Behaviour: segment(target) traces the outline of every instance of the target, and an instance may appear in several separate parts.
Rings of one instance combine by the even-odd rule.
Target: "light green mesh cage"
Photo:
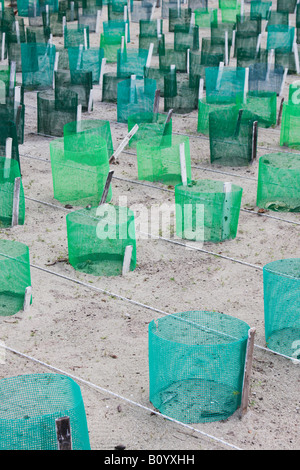
[[[1,437],[0,450],[57,450],[58,446],[55,420],[67,416],[70,420],[72,450],[90,450],[90,445],[85,410],[80,388],[71,378],[63,375],[46,373],[44,374],[29,374],[6,378],[0,380],[1,403],[0,408],[0,431]]]
[[[101,70],[102,60],[104,57],[104,50],[98,47],[86,49],[82,46],[72,48],[68,48],[69,66],[71,72],[75,71],[92,72],[92,84],[99,84]]]
[[[25,88],[30,89],[40,89],[51,88],[53,85],[53,80],[55,57],[56,50],[54,45],[38,43],[25,43],[21,45],[22,67],[22,83]]]
[[[166,139],[168,135],[171,142],[172,130],[172,118],[166,123],[166,115],[161,113],[148,113],[139,113],[129,116],[128,121],[128,132],[137,124],[139,127],[137,131],[134,135],[129,142],[129,147],[136,148],[137,142],[145,140],[155,142],[160,142],[163,137]]]
[[[213,9],[199,8],[201,9],[197,9],[194,11],[195,15],[195,24],[200,28],[210,28],[212,22],[217,23],[218,17],[218,9]]]
[[[65,124],[77,120],[78,94],[71,90],[65,89],[57,90],[49,90],[43,91],[37,93],[37,132],[40,134],[49,135],[59,137],[63,135],[63,129]]]
[[[76,70],[71,71],[67,70],[59,70],[54,72],[54,82],[56,91],[64,91],[62,90],[71,91],[77,94],[78,98],[78,104],[81,104],[83,111],[87,111],[89,107],[91,92],[93,88],[93,78],[92,71]]]
[[[265,338],[267,347],[281,354],[300,360],[300,354],[299,350],[300,340],[300,298],[299,294],[300,286],[300,259],[296,258],[288,258],[279,260],[266,264],[263,269],[264,305]]]
[[[283,153],[278,152],[265,155],[259,159],[259,169],[257,189],[257,206],[266,209],[277,211],[300,212],[300,155],[285,152]]]
[[[17,222],[19,225],[23,225],[25,220],[25,202],[23,186],[18,162],[12,159],[8,159],[4,157],[0,157],[0,228],[12,226],[14,203],[14,193],[16,185],[16,179],[20,177],[20,185],[19,202],[17,203],[18,217]]]
[[[188,183],[191,179],[190,143],[188,137],[173,135],[170,143],[170,136],[162,139],[160,145],[147,141],[143,141],[137,142],[136,148],[137,152],[138,179],[155,182],[160,182],[169,185],[173,185],[181,183],[185,178]],[[182,164],[182,158],[184,162],[184,167]]]
[[[112,63],[117,62],[117,52],[121,47],[122,40],[122,36],[116,35],[104,35],[103,32],[100,36],[100,48],[102,48],[104,52],[104,57],[106,58],[106,62],[108,63]]]
[[[241,104],[242,108],[250,112],[256,116],[255,120],[258,122],[258,126],[266,128],[276,125],[277,119],[277,97],[276,93],[271,92],[257,91],[251,91],[247,93],[245,102]]]
[[[257,145],[257,142],[253,139],[254,131],[254,123],[256,120],[256,116],[249,112],[244,110],[240,112],[238,108],[233,108],[228,107],[212,111],[209,115],[209,129],[210,151],[210,159],[211,163],[226,166],[248,166],[253,160]]]
[[[19,154],[19,147],[17,131],[15,122],[6,119],[1,121],[0,122],[0,156],[6,156],[6,147],[8,142],[12,143],[11,144],[11,153],[10,157],[18,162],[20,168],[21,168]]]
[[[117,76],[120,77],[127,78],[133,75],[140,77],[144,77],[144,68],[146,65],[147,60],[149,51],[144,49],[129,49],[125,48],[123,52],[120,48],[117,53]]]
[[[224,7],[220,9],[221,13],[221,19],[223,23],[231,23],[236,21],[236,16],[240,14],[241,10],[241,6],[238,4],[236,7],[232,8],[230,8]]]
[[[186,74],[176,74],[176,70],[174,69],[164,76],[164,111],[166,112],[173,108],[174,113],[183,114],[189,113],[196,109],[198,105],[198,88],[195,86],[191,86],[190,77]]]
[[[198,114],[197,127],[197,131],[205,135],[209,135],[209,114],[213,111],[219,111],[217,110],[222,109],[225,107],[229,107],[233,109],[237,109],[235,104],[225,104],[211,103],[207,103],[207,101],[205,97],[202,98],[198,100]]]
[[[65,137],[70,136],[76,135],[76,149],[80,148],[84,149],[88,148],[89,145],[93,145],[93,143],[90,139],[94,136],[103,138],[106,142],[107,146],[108,158],[113,154],[113,145],[110,124],[110,122],[106,120],[94,119],[85,119],[80,122],[69,122],[64,126],[63,133]],[[66,141],[66,145],[71,144],[73,147],[73,140],[71,139]]]
[[[141,112],[151,112],[153,111],[156,86],[155,80],[144,78],[131,78],[119,82],[117,88],[117,118],[118,122],[127,122],[130,115]]]
[[[244,322],[231,316],[215,312],[192,311],[172,314],[151,322],[148,329],[149,369],[149,379],[150,383],[149,400],[162,414],[185,423],[197,423],[217,421],[227,419],[237,410],[241,403],[248,330],[249,326]]]
[[[68,244],[69,263],[77,270],[95,276],[114,276],[121,275],[123,271],[125,252],[127,246],[132,246],[132,250],[129,268],[131,271],[135,269],[136,263],[136,243],[134,213],[126,207],[116,206],[109,204],[105,204],[99,206],[72,212],[66,216]]]
[[[242,195],[243,189],[238,186],[217,181],[202,179],[204,180],[191,181],[188,185],[180,184],[175,186],[176,222],[176,235],[181,238],[203,242],[219,242],[235,238],[237,233]]]
[[[102,24],[103,29],[103,33],[106,38],[108,36],[113,37],[120,37],[124,36],[127,40],[126,42],[129,43],[130,41],[130,25],[129,20],[115,20],[103,21]]]
[[[280,145],[296,149],[300,148],[300,109],[298,105],[290,101],[283,103],[282,113],[282,117],[280,133]],[[297,99],[294,95],[294,98],[297,102]]]
[[[25,297],[25,290],[31,286],[30,264],[29,253],[29,248],[25,244],[15,241],[1,239],[0,244],[0,316],[8,316],[13,315],[23,309]],[[1,443],[3,440],[3,436],[1,436]]]
[[[109,170],[107,145],[106,140],[95,133],[86,132],[84,136],[85,147],[82,147],[83,136],[80,134],[71,134],[50,142],[50,151],[52,174],[54,198],[64,204],[70,204],[78,206],[95,205],[99,204],[105,185]],[[106,201],[110,201],[112,194],[111,186]]]

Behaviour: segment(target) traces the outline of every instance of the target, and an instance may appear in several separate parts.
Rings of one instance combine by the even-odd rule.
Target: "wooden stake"
[[[216,90],[219,90],[221,83],[222,76],[224,67],[224,62],[220,62],[216,85]]]
[[[285,83],[288,71],[288,68],[285,68],[284,71],[283,77],[281,85],[281,87],[280,91],[279,96],[283,96],[282,95],[284,88]]]
[[[2,38],[1,53],[1,61],[4,61],[5,59],[5,40],[6,34],[4,31],[2,34]]]
[[[295,39],[293,44],[293,48],[295,64],[296,68],[296,73],[299,74],[300,72],[299,59],[298,46]]]
[[[20,34],[19,25],[19,21],[16,20],[15,22],[15,26],[16,32],[17,43],[20,44]]]
[[[229,62],[228,47],[228,32],[226,29],[225,34],[225,64],[227,67]]]
[[[203,97],[204,85],[204,79],[201,78],[199,81],[199,87],[198,98],[200,101]]]
[[[281,122],[282,113],[283,109],[284,97],[281,98],[281,99],[278,115],[277,121],[277,125],[279,126]]]
[[[95,33],[98,34],[99,34],[100,30],[100,26],[101,14],[101,10],[97,10],[96,24]]]
[[[256,159],[257,153],[257,142],[258,126],[258,122],[256,121],[254,121],[253,126],[252,143],[252,161],[253,163]]]
[[[130,103],[134,103],[135,102],[136,86],[136,75],[131,75],[130,82],[130,94],[129,99]]]
[[[66,416],[67,417],[57,418],[55,421],[56,432],[57,440],[58,450],[72,450],[71,430],[70,425],[70,418]]]
[[[180,152],[180,157],[181,175],[182,183],[185,187],[187,184],[187,174],[186,165],[185,148],[185,144],[181,142],[179,150]]]
[[[128,245],[125,249],[125,252],[123,261],[122,274],[123,275],[127,274],[130,270],[130,267],[132,255],[133,247],[132,245]]]
[[[20,197],[21,179],[22,178],[18,177],[14,179],[14,188],[13,199],[12,218],[12,227],[18,225],[19,217]]]
[[[111,171],[109,171],[107,178],[102,195],[101,199],[99,203],[99,205],[105,204],[109,190],[111,183],[114,172],[112,169]]]
[[[81,68],[81,64],[83,52],[83,46],[81,43],[79,46],[78,58],[77,61],[76,70],[79,70]]]
[[[223,191],[225,195],[224,197],[223,210],[223,214],[222,235],[222,239],[226,239],[229,237],[230,233],[230,216],[232,201],[231,202],[232,196],[232,186],[230,182],[225,182],[223,186]]]
[[[187,52],[187,73],[189,76],[190,70],[190,49],[188,49]]]
[[[156,114],[159,112],[160,95],[160,91],[158,88],[155,92],[154,104],[153,109],[153,113]]]
[[[70,4],[70,21],[73,22],[74,20],[74,1],[71,1]]]
[[[99,78],[100,92],[100,101],[103,101],[103,76],[105,72],[106,60],[106,58],[103,58],[101,62],[100,79]]]
[[[9,92],[10,96],[13,96],[14,94],[15,81],[16,75],[16,62],[14,61],[10,63],[10,71]]]
[[[58,69],[59,53],[60,52],[56,52],[55,54],[55,58],[53,74],[53,89],[55,89],[55,73]]]
[[[88,113],[91,113],[92,112],[93,102],[93,89],[90,90],[88,105]]]
[[[123,150],[126,146],[130,140],[137,131],[139,127],[137,124],[136,124],[127,135],[123,140],[116,151],[113,154],[110,158],[109,163],[114,163],[117,159],[119,155]]]
[[[146,68],[149,69],[151,65],[151,62],[153,53],[154,43],[150,43],[149,50],[146,63]]]
[[[23,311],[25,312],[29,309],[31,300],[32,291],[32,287],[31,286],[27,286],[25,290],[24,300],[23,307]]]
[[[77,132],[81,132],[81,118],[82,110],[82,106],[80,103],[77,107],[77,124],[76,126]]]
[[[249,395],[250,383],[250,378],[253,360],[254,340],[256,329],[251,327],[248,332],[248,337],[245,364],[242,395],[240,413],[241,418],[246,414],[248,406]]]
[[[87,44],[87,28],[85,27],[83,32],[84,36],[84,48],[86,51],[88,47]]]
[[[244,95],[243,100],[244,98],[244,103],[246,103],[248,90],[249,88],[249,67],[246,67],[245,70],[245,74],[244,91]]]
[[[4,172],[4,178],[9,178],[10,174],[11,165],[12,151],[12,137],[11,139],[10,137],[6,139],[5,151],[5,155]]]

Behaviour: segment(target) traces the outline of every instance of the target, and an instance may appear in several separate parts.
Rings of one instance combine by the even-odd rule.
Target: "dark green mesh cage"
[[[50,39],[50,31],[46,30],[46,32],[42,26],[30,26],[26,28],[26,37],[27,43],[47,43]]]
[[[30,89],[39,89],[52,88],[53,84],[53,79],[55,59],[55,54],[56,50],[54,45],[38,43],[25,43],[21,45],[22,67],[22,83],[25,88]]]
[[[113,148],[112,137],[111,133],[110,122],[106,120],[92,119],[83,119],[80,123],[76,121],[67,123],[64,127],[63,131],[64,137],[71,136],[76,136],[76,149],[80,148],[85,149],[94,144],[90,139],[94,136],[97,138],[99,137],[103,138],[106,142],[107,146],[108,158],[113,154]],[[66,141],[73,146],[74,144],[73,140],[71,139]]]
[[[72,450],[90,450],[89,438],[85,410],[80,387],[70,378],[62,374],[30,374],[0,379],[0,392],[2,398],[0,408],[0,427],[1,439],[0,446],[1,450],[57,450],[58,446],[56,430],[56,419],[68,416],[70,420]]]
[[[180,184],[175,186],[176,222],[176,235],[181,238],[203,242],[218,242],[235,238],[237,232],[241,202],[243,189],[238,186],[218,181],[204,179],[202,180],[192,181],[186,185]]]
[[[275,51],[275,67],[278,67],[276,68],[282,67],[283,69],[287,69],[289,74],[297,74],[297,67],[295,59],[295,51],[291,52],[286,52],[285,49],[277,48]],[[298,56],[298,60],[300,64],[300,47],[297,43],[296,45],[296,49]]]
[[[276,125],[277,119],[277,97],[276,93],[271,92],[257,91],[249,91],[246,96],[246,101],[242,104],[242,108],[250,112],[257,117],[254,119],[258,121],[258,126],[266,128]]]
[[[161,43],[164,48],[165,40],[165,36],[163,33],[163,22],[161,18],[156,20],[139,20],[139,49],[149,49],[151,42],[153,45],[153,56],[157,56],[159,52],[159,44]]]
[[[103,74],[102,93],[102,101],[106,102],[110,102],[117,103],[117,97],[118,83],[119,83],[125,79],[123,77],[119,77],[115,74],[117,73],[109,72],[108,72]]]
[[[55,136],[59,137],[63,135],[63,129],[65,124],[77,120],[78,94],[74,91],[62,88],[61,90],[48,90],[37,93],[37,130],[39,134]]]
[[[199,27],[195,25],[174,25],[174,50],[182,51],[183,50],[199,50]]]
[[[137,124],[139,127],[137,131],[134,135],[129,142],[129,147],[135,148],[138,141],[145,141],[160,142],[162,138],[169,136],[171,141],[172,129],[172,118],[167,123],[165,114],[149,112],[150,113],[139,113],[129,116],[128,121],[128,132]]]
[[[131,210],[126,207],[116,206],[109,204],[105,204],[99,206],[72,212],[66,216],[68,244],[69,262],[75,269],[96,276],[116,276],[122,274],[126,249],[127,246],[132,246],[132,250],[130,262],[130,270],[134,270],[136,265],[136,244],[134,214]]]
[[[19,149],[19,145],[17,131],[15,122],[6,119],[1,121],[0,122],[0,155],[9,157],[17,161],[20,167]],[[10,155],[7,154],[7,148],[11,148],[9,149]]]
[[[238,107],[234,108],[227,107],[213,111],[209,115],[209,129],[210,151],[210,159],[212,163],[224,166],[245,166],[250,164],[253,160],[257,144],[253,138],[254,132],[254,123],[256,120],[256,116],[249,112],[244,110],[239,111]]]
[[[290,14],[294,13],[296,8],[297,2],[297,0],[277,0],[277,11],[286,11]]]
[[[50,36],[50,34],[54,37],[62,37],[64,33],[64,27],[63,18],[61,14],[56,12],[54,13],[43,11],[42,13],[42,17],[44,33],[46,36]]]
[[[174,34],[175,29],[175,25],[190,26],[191,22],[191,14],[192,12],[190,8],[184,9],[186,8],[169,8],[169,23],[168,21],[169,28],[169,32],[173,32]]]
[[[183,114],[189,113],[196,109],[198,105],[198,88],[195,86],[191,86],[189,75],[185,74],[176,74],[176,70],[174,69],[164,76],[164,111],[166,112],[173,108],[174,113]]]
[[[95,11],[83,8],[81,12],[79,9],[78,20],[78,25],[81,27],[86,27],[86,25],[89,29],[89,33],[98,33],[98,31],[100,23],[100,18],[101,10],[99,6],[99,14]]]
[[[79,206],[96,205],[100,202],[108,174],[109,169],[107,143],[105,139],[93,132],[85,132],[84,136],[80,133],[70,134],[50,142],[50,151],[52,174],[54,198],[64,204],[70,204]],[[112,196],[112,191],[110,186],[106,201],[110,201]],[[86,145],[82,148],[83,138]]]
[[[236,50],[237,67],[249,68],[250,70],[253,65],[255,70],[255,64],[264,64],[265,70],[267,66],[268,55],[268,51],[259,47],[259,49],[251,47],[238,47]],[[251,80],[255,79],[254,75]]]
[[[164,97],[164,86],[165,82],[164,81],[164,77],[169,73],[170,69],[171,68],[166,68],[160,69],[159,67],[151,66],[150,67],[146,67],[144,71],[144,77],[147,78],[155,80],[157,89],[160,90],[160,97]]]
[[[127,122],[130,115],[141,112],[151,112],[153,111],[156,86],[155,80],[144,78],[136,78],[138,77],[124,80],[118,83],[117,90],[117,118],[118,122]]]
[[[288,258],[279,260],[266,264],[263,269],[264,303],[265,338],[267,347],[276,352],[286,355],[295,359],[300,360],[299,346],[300,342],[300,299],[299,295],[300,281],[300,259],[296,258]]]
[[[272,6],[272,1],[268,1],[252,0],[250,6],[250,14],[253,15],[257,16],[257,14],[260,14],[263,20],[268,20]]]
[[[25,219],[25,202],[23,186],[18,162],[16,160],[0,157],[0,224],[0,228],[12,226],[14,206],[16,207],[18,215],[16,223],[23,226]],[[15,199],[14,203],[14,194],[17,182],[16,178],[20,178],[20,185],[19,200]],[[13,205],[17,203],[17,206]]]
[[[24,144],[24,136],[25,114],[25,104],[16,103],[14,104],[0,104],[0,121],[10,121],[15,124],[17,136],[18,144]]]
[[[93,86],[93,78],[92,71],[76,70],[71,71],[67,70],[59,70],[54,72],[54,82],[56,91],[71,91],[77,94],[78,98],[78,104],[82,104],[82,110],[86,112],[89,108],[91,93]]]
[[[185,178],[188,183],[191,179],[191,172],[190,149],[189,138],[178,135],[173,135],[171,140],[169,135],[162,139],[159,146],[158,143],[149,141],[139,141],[136,146],[137,152],[138,180],[155,181],[170,185],[180,184]]]
[[[212,43],[217,44],[225,44],[225,33],[227,33],[228,41],[228,48],[230,51],[231,45],[232,47],[233,35],[233,31],[234,31],[236,27],[236,23],[234,22],[228,22],[224,23],[220,22],[222,23],[211,23],[211,39]]]
[[[23,310],[26,289],[31,286],[29,250],[28,246],[22,243],[15,241],[1,239],[0,242],[0,297],[0,316],[8,316],[16,314],[21,310]],[[3,442],[3,433],[1,433],[1,440],[0,447]],[[1,402],[3,405],[3,398]]]
[[[283,146],[299,149],[300,147],[300,130],[299,126],[300,122],[300,111],[299,106],[290,101],[283,103],[282,113],[282,117],[280,133],[280,145]],[[294,95],[294,100],[298,101],[296,97]]]
[[[279,152],[265,155],[259,159],[259,169],[257,189],[257,206],[268,210],[279,211],[300,212],[300,155],[285,152],[281,153]]]
[[[169,73],[171,65],[175,65],[177,72],[187,73],[187,50],[178,51],[174,50],[173,46],[168,45],[168,44],[164,46],[160,43],[159,50],[159,69],[163,72],[168,71]]]
[[[90,45],[89,40],[89,26],[72,25],[70,23],[64,27],[64,46],[67,50],[70,47],[77,47],[83,44],[85,48],[89,48]]]
[[[289,15],[288,11],[279,11],[271,10],[269,16],[268,21],[266,27],[266,31],[268,31],[271,26],[280,25],[289,25]]]
[[[120,77],[127,78],[134,74],[139,77],[144,77],[144,68],[146,65],[147,60],[149,51],[144,49],[129,49],[125,48],[123,52],[120,48],[117,53],[117,76]]]
[[[235,104],[225,104],[211,103],[207,103],[207,101],[205,97],[202,98],[198,100],[198,114],[197,127],[197,131],[205,135],[209,135],[209,114],[213,111],[219,111],[217,110],[222,109],[225,107],[229,107],[233,109],[237,109]]]
[[[127,8],[128,3],[127,0],[108,0],[107,3],[107,11],[108,19],[111,20],[121,20],[121,22],[124,18],[124,10],[125,6]]]
[[[246,350],[249,326],[240,320],[228,315],[215,312],[192,311],[178,313],[154,320],[149,325],[148,335],[149,346],[149,377],[150,385],[149,398],[154,407],[167,416],[185,423],[198,423],[225,420],[230,417],[240,405],[242,392]]]
[[[92,84],[99,84],[100,77],[101,71],[102,60],[104,57],[104,50],[100,48],[95,47],[86,49],[82,46],[72,48],[68,48],[69,68],[71,72],[76,71],[88,72],[92,72]]]

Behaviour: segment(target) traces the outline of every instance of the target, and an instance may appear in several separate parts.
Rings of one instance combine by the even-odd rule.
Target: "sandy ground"
[[[193,179],[207,178],[236,183],[244,189],[237,239],[215,245],[208,243],[202,247],[221,256],[191,249],[163,240],[137,239],[137,268],[123,277],[97,278],[75,271],[67,261],[57,261],[68,257],[65,215],[70,211],[53,198],[49,144],[50,138],[37,136],[36,93],[26,93],[25,143],[20,146],[23,183],[26,197],[26,225],[0,231],[2,238],[19,241],[28,245],[30,250],[33,302],[28,312],[0,318],[1,331],[0,340],[8,347],[20,353],[15,354],[7,350],[0,366],[0,378],[19,374],[61,371],[76,379],[81,388],[86,410],[91,446],[93,450],[112,450],[120,444],[128,450],[225,450],[236,448],[247,450],[299,450],[300,403],[299,398],[300,368],[290,360],[265,350],[262,267],[267,263],[282,258],[299,257],[299,215],[290,213],[257,213],[256,196],[258,160],[249,168],[213,168],[209,162],[209,143],[206,137],[197,133],[197,111],[185,116],[173,115],[173,131],[190,135]],[[238,411],[224,422],[185,425],[172,422],[150,411],[154,408],[149,401],[148,354],[148,323],[162,315],[156,309],[169,313],[191,310],[216,310],[243,320],[256,329],[255,343],[248,412],[241,420]],[[137,203],[150,205],[173,201],[173,194],[160,184],[146,185],[138,184],[135,150],[128,149],[120,155],[119,165],[114,165],[113,202],[118,203],[119,196],[127,196],[129,206]],[[91,114],[84,113],[83,119],[105,119],[110,120],[114,149],[126,134],[126,125],[117,123],[116,105],[99,102],[99,90],[95,86],[94,109]],[[258,129],[258,157],[279,148],[279,127],[272,129]],[[137,44],[137,24],[131,24],[131,48]],[[287,98],[288,86],[296,77],[288,76],[284,92]],[[91,33],[91,44],[99,44],[99,36]],[[107,17],[104,7],[102,21]],[[155,19],[161,13],[157,8]],[[65,278],[81,281],[76,283]],[[53,38],[58,45],[61,40]],[[238,263],[234,259],[251,265]]]

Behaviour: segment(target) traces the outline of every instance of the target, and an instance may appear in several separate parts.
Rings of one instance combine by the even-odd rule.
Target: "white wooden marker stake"
[[[130,269],[131,260],[132,256],[133,247],[132,245],[128,245],[127,247],[126,245],[125,252],[123,261],[122,274],[123,275],[124,275],[128,273]]]
[[[49,28],[50,27],[50,23],[49,10],[49,5],[46,5],[45,10],[46,8],[46,24]]]
[[[129,99],[130,103],[134,103],[135,102],[136,84],[136,75],[131,75],[130,82],[130,95]]]
[[[222,236],[223,240],[228,238],[230,234],[230,217],[232,194],[232,187],[231,183],[227,182],[225,182],[223,186],[224,197],[223,212]]]
[[[14,96],[14,115],[16,119],[16,113],[17,115],[18,108],[21,102],[21,86],[17,86],[15,87]]]
[[[1,61],[4,61],[5,59],[5,42],[6,34],[4,31],[2,34],[2,38],[1,53]]]
[[[190,70],[190,49],[187,49],[187,73],[189,76]]]
[[[87,44],[87,30],[85,26],[83,33],[84,33],[84,48],[86,51],[88,47]]]
[[[103,58],[101,62],[101,66],[99,82],[100,88],[100,101],[104,100],[103,99],[103,76],[105,72],[106,58]]]
[[[70,4],[70,21],[73,22],[74,20],[74,1],[71,1]]]
[[[240,413],[241,418],[246,414],[248,406],[249,395],[250,383],[250,379],[253,359],[254,341],[256,330],[255,328],[250,328],[248,332],[248,337],[246,354],[245,363],[242,394]]]
[[[77,122],[76,126],[77,132],[81,132],[81,120],[82,110],[82,106],[80,103],[77,107]]]
[[[11,139],[10,137],[6,139],[5,151],[5,155],[4,174],[4,178],[9,178],[10,174],[11,165],[12,151],[12,137]]]
[[[139,126],[136,124],[130,131],[123,140],[116,151],[113,154],[110,158],[109,163],[115,162],[120,153],[121,153],[126,146],[130,140],[138,130]]]
[[[241,0],[241,19],[243,22],[244,10],[244,0]]]
[[[235,50],[235,42],[236,34],[236,30],[233,30],[232,33],[232,46],[231,44],[232,55],[234,58]],[[228,47],[229,49],[229,46]]]
[[[260,49],[261,39],[261,34],[259,34],[257,39],[256,50],[256,57],[258,54]]]
[[[270,80],[269,79],[270,72],[271,66],[273,59],[274,53],[274,49],[271,49],[271,50],[268,55],[267,72],[266,77],[266,81]]]
[[[244,90],[244,94],[243,99],[245,104],[247,100],[247,95],[249,88],[249,69],[247,66],[245,69],[245,73]]]
[[[224,67],[224,62],[220,62],[216,85],[216,90],[219,90],[221,83],[222,76]]]
[[[288,68],[285,68],[284,71],[283,77],[280,90],[279,96],[282,96],[283,92],[286,79],[288,71]]]
[[[128,18],[128,8],[125,4],[124,9],[124,22],[127,22]]]
[[[161,20],[159,19],[157,19],[157,35],[158,39],[160,37],[162,32],[161,29]]]
[[[127,21],[126,23],[125,26],[125,42],[127,45],[128,41],[128,30],[129,26]]]
[[[203,97],[204,83],[204,79],[201,78],[199,81],[199,89],[198,98],[200,101]]]
[[[27,288],[26,286],[24,298],[23,309],[24,312],[28,310],[30,305],[32,292],[32,288],[33,287],[29,286]]]
[[[293,48],[295,64],[296,68],[296,73],[299,74],[300,72],[299,59],[298,46],[295,39],[293,44]]]
[[[147,59],[146,64],[146,68],[149,69],[151,65],[152,57],[153,53],[154,43],[150,43]]]
[[[225,34],[225,65],[228,66],[229,59],[228,52],[228,32],[226,29]]]
[[[63,37],[65,34],[66,20],[66,19],[65,15],[62,19],[62,31],[63,29],[62,33],[63,31]]]
[[[187,174],[186,165],[185,148],[185,144],[183,143],[181,143],[179,148],[180,156],[181,175],[182,183],[185,187],[187,184]]]
[[[91,113],[93,104],[93,89],[90,90],[88,105],[88,113]]]
[[[154,3],[152,8],[150,17],[150,21],[152,21],[155,11],[156,5],[156,3]]]
[[[121,53],[123,53],[124,52],[125,38],[123,35],[121,38]]]
[[[18,225],[19,216],[20,198],[21,178],[17,177],[14,182],[13,204],[12,213],[12,227]]]
[[[16,20],[15,23],[16,33],[17,43],[20,44],[20,34],[19,25],[19,21]]]
[[[33,16],[36,17],[37,15],[37,4],[36,0],[33,2]]]
[[[100,26],[101,14],[101,10],[97,10],[96,25],[95,32],[97,35],[100,31]]]
[[[13,96],[14,92],[15,83],[16,71],[16,62],[11,62],[10,65],[10,73],[9,92],[10,96]]]
[[[53,74],[53,90],[55,87],[55,71],[56,73],[58,69],[59,53],[60,52],[56,52],[55,55],[54,67]]]
[[[77,63],[76,68],[78,71],[81,68],[81,64],[83,52],[83,46],[81,43],[79,46],[79,50]]]
[[[193,29],[193,28],[195,25],[195,12],[192,12],[191,15],[190,24],[189,33],[192,33]]]

